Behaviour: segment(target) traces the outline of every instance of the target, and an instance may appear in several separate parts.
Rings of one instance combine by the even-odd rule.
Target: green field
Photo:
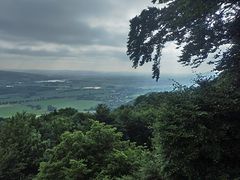
[[[102,103],[100,101],[88,100],[79,100],[71,98],[60,98],[62,99],[58,99],[42,100],[40,101],[27,103],[19,104],[0,105],[0,117],[8,117],[13,115],[18,112],[25,112],[34,113],[38,115],[43,114],[48,112],[48,106],[50,105],[57,108],[58,109],[62,108],[71,107],[76,109],[79,111],[86,111],[91,108],[95,108],[99,103]],[[31,108],[29,105],[35,106],[38,105],[42,108],[38,110],[35,108]]]

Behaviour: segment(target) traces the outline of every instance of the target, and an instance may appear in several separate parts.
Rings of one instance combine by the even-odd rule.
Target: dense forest
[[[206,61],[209,53],[216,53],[215,58],[207,63],[216,65],[217,76],[212,78],[208,77],[198,77],[190,88],[175,83],[175,90],[170,92],[152,93],[140,96],[131,104],[121,106],[113,110],[103,104],[98,105],[95,113],[83,113],[71,108],[62,109],[37,117],[33,114],[19,113],[10,118],[0,119],[0,179],[50,179],[102,179],[122,179],[129,180],[133,179],[158,180],[183,180],[187,179],[202,180],[208,179],[213,180],[225,179],[236,180],[240,178],[240,74],[239,47],[240,33],[240,2],[236,0],[211,0],[206,1],[200,0],[177,0],[168,2],[165,8],[159,9],[154,7],[143,11],[140,15],[131,20],[128,45],[128,54],[133,62],[134,67],[153,61],[153,78],[158,79],[160,75],[160,66],[161,50],[167,42],[175,41],[178,45],[183,47],[181,56],[179,61],[185,65],[197,66]],[[162,3],[162,1],[153,0],[153,3]]]
[[[98,106],[95,114],[80,113],[71,108],[63,109],[38,117],[27,113],[18,114],[8,119],[2,119],[0,125],[0,179],[232,179],[240,177],[240,133],[239,129],[240,125],[240,89],[234,86],[231,75],[224,73],[214,80],[204,79],[197,79],[195,86],[188,88],[176,85],[176,90],[172,92],[152,93],[138,97],[132,105],[124,105],[112,111],[103,103]]]

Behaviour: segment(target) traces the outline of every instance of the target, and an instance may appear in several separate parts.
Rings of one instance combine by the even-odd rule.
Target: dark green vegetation
[[[0,71],[0,117],[9,117],[15,113],[24,111],[37,114],[39,115],[50,112],[56,109],[72,107],[82,112],[94,111],[97,104],[104,103],[112,108],[116,108],[120,105],[125,104],[132,100],[139,95],[147,93],[147,92],[156,91],[170,90],[172,82],[168,79],[174,78],[183,83],[186,83],[191,78],[183,77],[178,78],[172,77],[163,78],[159,84],[157,84],[146,76],[136,76],[107,73],[82,72],[60,71],[48,71],[44,72],[42,71],[31,73]]]
[[[0,179],[90,179],[211,179],[232,179],[240,177],[240,156],[239,152],[240,146],[240,88],[235,86],[230,75],[222,73],[217,79],[212,80],[202,79],[198,80],[198,86],[189,88],[178,86],[177,90],[173,92],[154,93],[138,97],[132,105],[124,105],[112,111],[105,105],[98,105],[95,114],[82,113],[70,108],[60,110],[39,117],[29,114],[17,114],[11,118],[0,120]]]
[[[197,65],[206,59],[206,55],[217,50],[222,45],[229,43],[232,45],[217,59],[217,69],[222,70],[215,79],[205,78],[198,78],[192,87],[186,87],[176,84],[176,90],[172,92],[153,93],[138,97],[133,104],[123,105],[113,110],[106,105],[98,105],[95,113],[82,113],[70,108],[57,110],[39,117],[29,114],[17,114],[11,118],[0,119],[0,179],[111,179],[180,180],[204,180],[208,179],[213,180],[225,179],[236,180],[240,179],[240,92],[239,59],[239,1],[231,1],[213,0],[209,1],[195,0],[176,0],[170,2],[169,6],[161,10],[155,8],[143,11],[141,15],[132,20],[132,28],[130,33],[129,50],[132,59],[136,67],[141,57],[140,66],[151,59],[152,51],[151,46],[158,44],[161,48],[166,41],[174,40],[184,44],[183,55],[180,61],[188,64]],[[161,53],[155,55],[153,73],[154,77],[158,79],[159,73],[158,64]],[[149,41],[158,40],[151,45],[144,42],[152,30],[158,30],[157,38],[151,37]],[[225,11],[231,17],[226,22]],[[208,32],[209,36],[204,35]]]

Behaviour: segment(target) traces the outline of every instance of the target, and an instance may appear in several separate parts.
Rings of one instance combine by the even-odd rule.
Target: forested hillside
[[[239,87],[234,86],[230,75],[223,73],[215,80],[199,79],[194,87],[187,88],[176,84],[176,91],[150,94],[138,97],[132,105],[122,106],[112,111],[105,105],[99,105],[95,114],[80,113],[70,108],[60,110],[40,117],[30,114],[17,114],[11,118],[1,120],[0,125],[0,179],[105,179],[222,179],[232,179],[240,177],[240,157],[239,153],[240,143],[240,91]]]

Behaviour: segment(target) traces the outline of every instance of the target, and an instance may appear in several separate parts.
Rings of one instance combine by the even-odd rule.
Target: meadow
[[[97,105],[101,103],[101,101],[87,100],[79,100],[71,98],[64,98],[60,99],[57,99],[41,100],[37,102],[28,103],[14,104],[0,105],[0,116],[3,117],[7,117],[12,116],[12,115],[17,113],[18,112],[24,112],[33,113],[37,115],[48,113],[49,111],[48,107],[51,106],[57,109],[65,108],[70,107],[74,108],[81,112],[86,112],[94,110]],[[35,108],[33,107],[37,107],[40,109]]]

